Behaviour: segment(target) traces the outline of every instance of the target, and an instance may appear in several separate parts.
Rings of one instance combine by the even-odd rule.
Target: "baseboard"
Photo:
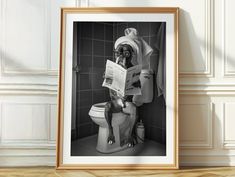
[[[55,166],[56,162],[55,151],[49,153],[45,151],[40,151],[40,153],[36,154],[29,151],[28,152],[30,153],[23,152],[25,153],[18,153],[18,154],[14,151],[13,155],[9,153],[0,155],[0,167],[16,167],[37,166]],[[235,166],[235,156],[233,155],[212,155],[206,156],[208,155],[202,156],[188,155],[186,156],[181,156],[180,159],[180,166]]]

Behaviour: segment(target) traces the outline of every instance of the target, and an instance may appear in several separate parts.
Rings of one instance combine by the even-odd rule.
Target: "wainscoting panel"
[[[2,103],[2,128],[1,126],[2,134],[2,138],[1,136],[2,143],[10,141],[26,141],[39,140],[43,141],[47,140],[48,132],[48,122],[47,124],[48,116],[48,106],[46,105],[35,104],[9,103]]]
[[[214,104],[205,102],[203,103],[193,103],[192,101],[188,103],[180,103],[179,110],[180,118],[180,122],[179,126],[181,127],[180,130],[179,137],[180,135],[180,147],[185,148],[212,148],[212,133],[213,111],[213,105]]]
[[[231,0],[224,0],[222,4],[222,14],[223,20],[222,18],[223,36],[223,50],[224,72],[224,76],[227,77],[234,77],[235,75],[235,51],[234,40],[233,40],[235,37],[234,31],[235,29],[235,25],[232,25],[234,20],[233,16],[234,12],[235,1]]]

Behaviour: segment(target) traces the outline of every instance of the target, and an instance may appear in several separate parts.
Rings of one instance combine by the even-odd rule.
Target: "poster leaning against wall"
[[[165,8],[61,8],[61,39],[60,62],[58,118],[57,161],[57,169],[178,169],[178,12],[178,8]]]

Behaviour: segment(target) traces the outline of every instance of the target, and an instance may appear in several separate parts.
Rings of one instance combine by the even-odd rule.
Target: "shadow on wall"
[[[205,60],[202,53],[206,48],[205,43],[201,43],[196,33],[189,13],[181,8],[179,20],[180,18],[179,26],[180,30],[179,31],[179,71],[187,72],[191,72],[198,68],[196,67],[203,68],[202,70],[203,72],[206,68]]]
[[[21,70],[29,72],[35,71],[35,69],[28,68],[30,67],[25,65],[24,64],[19,62],[20,60],[18,57],[17,59],[10,54],[3,52],[3,51],[0,47],[0,52],[1,66],[2,64],[1,69],[4,69],[4,65],[7,64],[7,66],[12,67],[10,68],[14,68],[18,70]]]

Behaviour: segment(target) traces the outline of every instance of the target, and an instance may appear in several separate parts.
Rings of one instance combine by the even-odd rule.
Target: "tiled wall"
[[[134,22],[124,23],[96,23],[84,22],[78,24],[78,44],[79,48],[78,53],[78,62],[81,67],[81,71],[77,76],[77,100],[80,100],[77,104],[76,122],[77,130],[77,139],[98,133],[98,126],[92,122],[88,114],[90,108],[93,104],[110,100],[108,90],[102,87],[103,75],[105,68],[106,59],[113,59],[113,45],[117,38],[124,35],[124,30],[128,27],[136,28],[145,41],[154,49],[154,51],[151,57],[151,67],[155,72],[157,68],[158,52],[155,48],[154,45],[156,41],[156,36],[161,23],[152,23],[148,22],[138,23]],[[146,138],[164,143],[166,139],[166,133],[165,109],[164,100],[162,97],[156,98],[155,96],[153,103],[143,105],[139,109],[139,117],[144,121],[146,133]],[[154,90],[156,91],[156,86]]]
[[[90,109],[93,104],[102,102],[107,101],[108,97],[108,89],[102,87],[103,75],[105,68],[106,59],[112,59],[113,51],[113,23],[99,23],[83,22],[78,25],[78,54],[78,63],[82,70],[77,75],[77,100],[79,100],[77,104],[76,123],[77,134],[77,138],[81,138],[98,133],[98,125],[94,124],[88,114]]]

